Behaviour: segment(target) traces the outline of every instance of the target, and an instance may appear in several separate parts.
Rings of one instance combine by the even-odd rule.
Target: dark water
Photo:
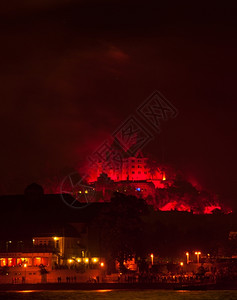
[[[98,300],[96,299],[102,300],[103,299],[108,300],[112,299],[119,300],[147,299],[156,300],[200,300],[237,300],[237,291],[171,291],[159,290],[137,291],[125,291],[119,290],[115,291],[107,290],[99,290],[97,291],[32,291],[10,292],[0,292],[0,299],[23,300],[27,299],[40,300]]]

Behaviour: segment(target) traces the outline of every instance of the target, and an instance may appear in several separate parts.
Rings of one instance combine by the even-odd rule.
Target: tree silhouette
[[[142,216],[147,213],[147,207],[144,201],[133,196],[128,196],[119,193],[115,193],[115,196],[111,199],[111,203],[104,209],[100,213],[94,222],[94,226],[98,228],[99,226],[100,234],[100,239],[103,253],[107,256],[107,261],[113,261],[118,260],[121,272],[125,272],[124,262],[133,257],[142,255],[144,251],[144,245],[141,237],[144,236]],[[110,269],[114,269],[111,265]]]

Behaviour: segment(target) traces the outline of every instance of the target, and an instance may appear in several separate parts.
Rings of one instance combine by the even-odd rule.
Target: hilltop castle
[[[137,181],[141,181],[152,182],[155,187],[162,188],[164,187],[164,183],[166,180],[166,176],[165,171],[158,168],[156,162],[151,163],[148,158],[143,156],[142,152],[138,152],[135,157],[129,157],[121,158],[121,161],[115,165],[113,162],[106,163],[101,161],[99,161],[94,165],[92,167],[89,171],[89,182],[92,183],[96,181],[100,177],[102,173],[106,174],[112,180],[116,182],[123,181],[130,181],[134,182]]]

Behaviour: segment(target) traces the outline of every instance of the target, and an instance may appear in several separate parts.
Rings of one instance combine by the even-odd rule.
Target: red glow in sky
[[[64,0],[52,1],[13,1],[12,5],[2,4],[0,15],[1,19],[1,58],[0,83],[1,101],[0,105],[1,123],[1,167],[2,177],[0,185],[0,194],[23,193],[25,187],[32,182],[44,183],[68,175],[63,171],[82,164],[104,139],[106,135],[110,135],[156,88],[180,110],[177,119],[161,123],[161,131],[145,149],[149,153],[153,154],[160,162],[170,164],[179,170],[184,170],[186,174],[194,174],[202,188],[215,191],[226,204],[236,208],[237,195],[236,184],[236,129],[236,63],[237,43],[235,38],[236,18],[234,6],[230,3],[198,3],[195,7],[191,1],[182,6],[179,2],[172,3],[153,1],[148,2],[122,1],[68,1]]]

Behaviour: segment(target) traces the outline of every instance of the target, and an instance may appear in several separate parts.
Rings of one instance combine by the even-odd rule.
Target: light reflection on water
[[[15,291],[18,293],[29,293],[36,292],[38,291],[32,290],[22,290],[20,291]]]
[[[134,291],[130,290],[105,290],[83,291],[39,291],[29,290],[26,291],[0,292],[0,299],[3,300],[8,299],[15,300],[83,300],[134,300],[146,299],[155,300],[237,300],[237,291],[186,291],[188,290],[180,291],[154,290],[138,290]]]

